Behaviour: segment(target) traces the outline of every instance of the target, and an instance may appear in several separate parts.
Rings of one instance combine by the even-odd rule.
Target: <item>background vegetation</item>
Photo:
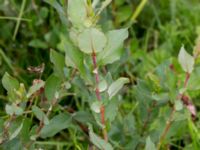
[[[108,140],[108,150],[111,144],[113,149],[125,150],[142,149],[151,150],[155,149],[194,150],[200,149],[200,132],[199,111],[200,105],[199,101],[200,95],[200,67],[197,53],[199,49],[200,4],[198,0],[114,0],[102,11],[98,24],[104,32],[114,29],[128,28],[129,35],[123,46],[120,59],[111,64],[107,64],[100,69],[107,82],[110,84],[122,76],[128,78],[130,82],[123,87],[106,108]],[[26,96],[9,95],[9,89],[1,84],[0,89],[0,117],[1,149],[14,150],[20,150],[26,147],[30,148],[57,149],[93,149],[102,147],[91,138],[91,133],[95,133],[101,137],[101,128],[95,113],[91,109],[91,101],[95,99],[95,94],[90,92],[92,88],[79,76],[79,71],[71,67],[67,67],[63,60],[65,53],[63,43],[68,37],[71,25],[67,15],[67,0],[0,0],[0,76],[9,81],[17,79],[21,84],[18,92],[23,95],[24,91],[30,94],[29,98],[35,96],[32,101],[26,100]],[[187,81],[187,74],[183,70],[178,60],[178,55],[182,44],[191,56],[194,52],[195,61],[194,70]],[[44,81],[51,80],[49,93],[56,93],[58,90],[60,95],[57,103],[54,107],[54,101],[49,104],[46,100],[45,96],[53,97],[51,94],[44,95]],[[43,113],[47,113],[52,127],[42,135],[37,135],[37,130],[45,121]],[[65,68],[60,75],[60,67]],[[22,116],[18,108],[23,108]],[[56,115],[58,120],[51,121]],[[13,89],[13,84],[8,86]],[[14,99],[17,109],[13,104]],[[12,106],[10,112],[8,106]],[[31,108],[32,104],[37,107]],[[85,56],[86,61],[90,59]],[[58,79],[54,74],[59,75]],[[18,112],[20,116],[15,116]]]

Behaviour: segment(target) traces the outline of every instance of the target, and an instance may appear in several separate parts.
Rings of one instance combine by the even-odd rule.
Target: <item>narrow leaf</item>
[[[64,70],[63,72],[65,65],[65,59],[64,55],[63,55],[52,49],[51,48],[50,55],[50,60],[54,65],[55,72],[60,76],[63,77],[64,75]]]
[[[65,113],[60,113],[62,114],[57,115],[51,119],[48,125],[45,125],[41,131],[41,137],[44,138],[51,137],[53,136],[62,130],[68,128],[71,123],[72,119],[71,121],[71,116],[69,114]]]
[[[44,0],[44,2],[48,3],[50,5],[54,8],[56,9],[63,24],[68,25],[68,20],[67,22],[66,14],[63,8],[59,3],[58,1],[54,0]]]
[[[61,82],[60,78],[59,78],[53,74],[46,80],[45,89],[45,95],[48,100],[51,101],[55,98],[55,93],[58,91],[61,84]]]
[[[16,136],[17,138],[17,136],[20,132],[23,126],[23,121],[18,128],[12,133],[9,139],[10,140],[14,139]]]
[[[123,86],[125,84],[129,82],[129,79],[127,78],[122,77],[112,83],[109,87],[108,91],[109,99],[110,99],[117,94],[117,93]]]
[[[106,142],[94,133],[92,128],[90,124],[89,129],[89,134],[91,142],[100,149],[107,150],[113,150],[112,146],[107,142]]]
[[[32,110],[34,114],[37,118],[38,119],[41,121],[43,121],[45,125],[49,124],[49,121],[47,117],[41,109],[36,106],[32,106]]]

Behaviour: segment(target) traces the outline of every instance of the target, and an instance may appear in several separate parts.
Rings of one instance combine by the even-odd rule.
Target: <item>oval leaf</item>
[[[119,60],[121,55],[121,51],[120,47],[122,46],[124,41],[128,36],[128,30],[126,29],[120,29],[118,30],[113,30],[108,32],[106,36],[107,36],[108,41],[106,46],[103,51],[99,53],[98,59],[100,60],[103,65],[113,63],[115,61]]]
[[[78,42],[80,50],[84,52],[84,53],[88,53],[89,54],[93,52],[94,50],[94,52],[98,52],[102,51],[106,44],[107,40],[105,35],[99,30],[95,28],[89,28],[87,29],[86,29],[82,32],[79,34],[78,38]]]
[[[78,26],[82,25],[84,21],[85,21],[87,17],[87,13],[85,0],[68,0],[68,15],[69,19],[72,23],[74,26]]]
[[[185,46],[182,46],[178,56],[178,60],[182,68],[185,72],[191,73],[193,71],[194,63],[194,57],[193,57],[189,54],[187,53],[184,47]]]
[[[55,98],[56,91],[58,91],[60,86],[61,82],[60,78],[59,78],[53,74],[47,79],[45,86],[45,95],[48,100],[51,101]]]
[[[3,77],[2,80],[3,87],[9,92],[13,92],[14,88],[15,89],[17,90],[19,87],[19,83],[16,79],[11,76],[6,72]]]
[[[91,106],[91,109],[96,113],[100,113],[101,103],[102,102],[97,101],[95,102],[93,102]]]

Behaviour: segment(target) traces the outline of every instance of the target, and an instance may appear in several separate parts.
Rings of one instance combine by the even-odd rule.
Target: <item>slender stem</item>
[[[18,20],[30,22],[32,20],[30,19],[24,18],[20,18],[9,16],[0,16],[1,21],[2,20],[6,19],[4,20]]]
[[[17,39],[16,38],[17,33],[19,28],[22,16],[23,15],[26,3],[26,0],[23,0],[22,3],[21,7],[18,18],[16,24],[13,36],[13,40]]]
[[[172,124],[174,115],[176,111],[174,105],[172,111],[168,120],[165,128],[160,138],[157,148],[157,150],[159,150],[162,144],[162,143],[166,136]],[[184,88],[186,88],[188,84],[188,82],[190,78],[190,73],[186,72],[186,74],[184,84]],[[181,98],[182,96],[183,95],[179,93],[178,97]]]
[[[101,97],[98,85],[99,85],[99,76],[97,64],[96,58],[96,54],[94,51],[92,54],[92,58],[94,70],[95,77],[96,87],[95,91],[97,99],[99,100],[97,101],[101,101],[102,100]],[[101,118],[101,122],[104,127],[102,131],[103,132],[103,136],[105,141],[108,141],[107,130],[106,132],[105,121],[105,107],[102,105],[100,109]]]
[[[140,4],[138,6],[135,11],[134,11],[128,24],[128,26],[130,26],[134,23],[136,19],[139,15],[143,9],[145,5],[148,1],[149,0],[141,0]]]
[[[169,118],[166,124],[166,126],[160,138],[157,148],[157,150],[160,150],[160,148],[162,144],[162,143],[166,136],[171,126],[173,121],[173,117],[175,112],[176,111],[174,107],[173,107]]]
[[[184,83],[184,88],[186,88],[189,80],[190,78],[190,73],[186,72],[186,77]]]

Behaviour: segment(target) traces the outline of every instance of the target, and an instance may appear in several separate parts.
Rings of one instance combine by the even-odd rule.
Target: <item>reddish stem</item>
[[[184,84],[184,88],[186,88],[189,80],[190,78],[190,72],[189,74],[187,71],[185,80]]]
[[[173,106],[170,116],[168,120],[165,128],[160,138],[157,148],[157,150],[159,150],[163,141],[165,138],[171,126],[173,121],[173,117],[176,111],[174,107],[175,106]],[[186,72],[186,75],[184,83],[184,88],[186,88],[189,80],[190,78],[190,73]],[[181,94],[180,94],[177,96],[181,99],[183,95]]]
[[[162,143],[166,136],[171,126],[173,121],[173,117],[176,111],[174,107],[173,107],[169,118],[167,122],[164,130],[160,138],[157,148],[157,150],[160,150],[160,148],[162,144]]]
[[[101,97],[100,92],[98,87],[100,79],[99,81],[99,77],[98,69],[97,65],[96,54],[94,51],[92,54],[92,58],[94,70],[95,77],[96,87],[95,91],[97,99],[99,100],[97,101],[101,101]],[[107,130],[106,132],[105,123],[105,107],[102,105],[100,109],[101,118],[101,122],[103,126],[104,124],[104,128],[102,132],[103,132],[104,140],[107,141],[108,141]]]

